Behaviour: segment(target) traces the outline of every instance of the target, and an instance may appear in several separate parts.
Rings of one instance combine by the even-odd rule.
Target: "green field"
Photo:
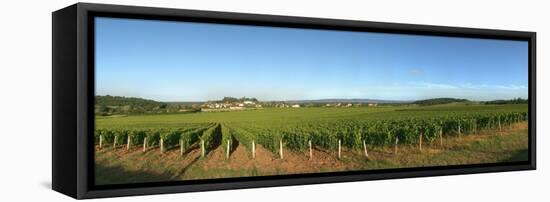
[[[470,103],[460,103],[430,106],[389,106],[340,108],[330,107],[298,108],[263,108],[243,111],[154,114],[96,117],[96,164],[99,183],[137,182],[243,176],[367,169],[374,169],[476,163],[485,163],[521,160],[527,148],[525,124],[519,129],[512,127],[527,121],[527,104],[490,105]],[[313,171],[295,164],[308,160],[320,164]],[[125,172],[129,179],[110,179],[106,172]],[[398,151],[422,151],[404,162]],[[470,156],[480,149],[499,155],[479,157]],[[488,134],[512,133],[508,136],[480,138]],[[279,161],[283,167],[272,170],[265,168]],[[250,166],[240,169],[238,162],[242,165],[252,162]],[[112,148],[118,145],[124,153]],[[437,147],[437,156],[432,152]],[[125,159],[119,162],[115,159]]]
[[[257,123],[265,122],[276,123],[295,123],[317,121],[358,120],[372,121],[377,120],[390,120],[412,118],[429,118],[444,117],[452,115],[459,115],[480,114],[510,112],[527,112],[527,104],[503,105],[481,105],[449,104],[423,107],[417,106],[390,106],[368,107],[338,108],[325,108],[321,107],[315,108],[269,108],[243,111],[176,114],[142,115],[134,115],[125,117],[113,118],[98,116],[96,118],[96,128],[180,128],[182,124],[222,122],[227,123],[248,123],[252,122]]]

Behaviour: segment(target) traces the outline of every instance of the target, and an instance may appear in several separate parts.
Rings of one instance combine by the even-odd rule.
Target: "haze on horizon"
[[[483,101],[501,99],[528,98],[528,43],[523,41],[514,41],[393,34],[282,28],[142,20],[107,18],[96,18],[96,48],[96,94],[144,98],[160,101],[197,101],[218,100],[226,96],[237,97],[254,97],[262,101],[285,100],[350,99],[411,100],[446,97]]]

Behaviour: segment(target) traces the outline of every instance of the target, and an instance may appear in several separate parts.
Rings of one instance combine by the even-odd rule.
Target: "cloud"
[[[522,85],[496,85],[480,84],[476,84],[476,85],[469,83],[466,83],[458,85],[462,88],[473,89],[493,89],[512,90],[519,90],[526,89],[529,87]]]
[[[506,86],[502,85],[498,85],[494,87],[496,88],[508,90],[515,90],[528,89],[528,87],[523,85],[510,85]]]
[[[520,97],[526,98],[528,94],[527,87],[522,85],[500,85],[478,84],[467,83],[459,84],[452,84],[428,82],[409,82],[407,83],[399,83],[391,85],[375,86],[370,86],[365,89],[365,93],[363,97],[382,99],[396,99],[407,100],[424,99],[442,97],[447,97],[462,98],[481,101],[499,99],[508,99]]]
[[[513,90],[517,90],[528,89],[528,87],[523,85],[498,85],[480,84],[464,83],[455,85],[451,84],[436,83],[426,82],[409,82],[411,83],[407,83],[412,87],[417,87],[431,89],[492,89]]]

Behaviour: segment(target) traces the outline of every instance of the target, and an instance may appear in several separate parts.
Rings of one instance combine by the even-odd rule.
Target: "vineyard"
[[[149,123],[136,121],[129,117],[123,121],[116,122],[106,119],[98,119],[98,127],[94,134],[97,147],[124,147],[128,149],[136,147],[142,148],[144,152],[151,148],[157,148],[161,154],[169,150],[179,149],[181,155],[185,155],[194,145],[199,147],[203,158],[219,146],[224,150],[226,158],[230,158],[236,144],[244,146],[251,156],[255,158],[257,144],[283,159],[285,150],[309,153],[309,157],[313,159],[312,148],[335,152],[340,159],[343,147],[349,150],[360,150],[367,158],[369,148],[376,147],[393,147],[396,154],[400,145],[416,145],[420,151],[424,145],[428,144],[432,145],[436,144],[443,145],[445,137],[455,137],[460,138],[466,135],[475,135],[478,131],[488,129],[495,129],[499,131],[512,124],[527,121],[528,115],[525,108],[504,109],[497,107],[469,108],[474,110],[467,111],[463,109],[468,107],[439,108],[433,107],[418,111],[414,108],[398,108],[378,109],[371,111],[350,110],[344,111],[285,111],[284,115],[293,113],[300,115],[293,119],[268,111],[216,113],[208,114],[203,117],[199,115],[186,115],[195,117],[175,121],[170,119],[178,115],[167,115],[161,124],[155,124],[155,116],[150,116]],[[150,124],[157,127],[150,127],[146,124]],[[257,116],[264,113],[262,117]]]

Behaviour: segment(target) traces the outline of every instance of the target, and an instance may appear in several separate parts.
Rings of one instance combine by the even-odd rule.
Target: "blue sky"
[[[203,101],[220,99],[225,96],[242,97],[255,97],[261,100],[285,100],[339,98],[356,98],[410,100],[443,97],[465,98],[475,100],[509,99],[518,97],[527,98],[528,88],[528,43],[521,41],[513,41],[356,32],[232,25],[107,18],[100,17],[95,19],[96,27],[96,94],[139,97],[161,101]]]

